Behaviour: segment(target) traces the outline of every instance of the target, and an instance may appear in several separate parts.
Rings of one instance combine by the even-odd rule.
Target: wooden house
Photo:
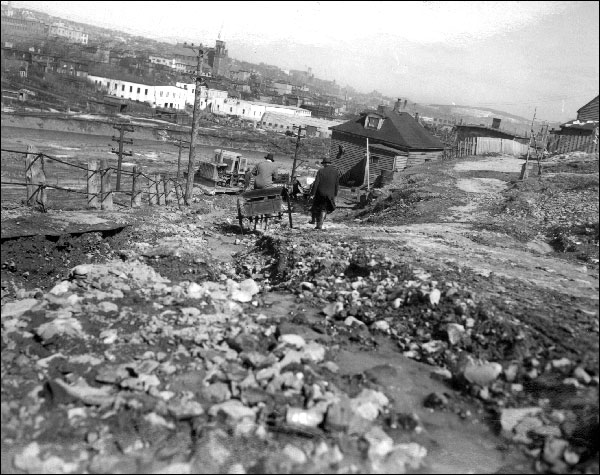
[[[551,138],[550,144],[548,148],[551,153],[566,153],[574,151],[581,151],[591,153],[598,153],[598,142],[599,112],[599,96],[596,97],[580,108],[577,112],[577,119],[564,123],[560,125],[560,131],[555,132]]]
[[[332,135],[330,158],[340,173],[340,183],[345,186],[361,186],[367,182],[365,171],[366,166],[367,138],[369,142],[369,182],[373,183],[377,178],[427,161],[441,159],[444,146],[442,142],[432,135],[414,118],[410,114],[380,106],[377,111],[367,111],[347,122],[330,128]]]

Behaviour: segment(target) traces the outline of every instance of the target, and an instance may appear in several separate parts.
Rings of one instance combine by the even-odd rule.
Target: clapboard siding
[[[441,160],[443,152],[441,149],[440,151],[409,151],[408,160],[406,166],[408,168],[415,166],[420,165],[428,161],[432,161]]]
[[[364,173],[365,163],[366,144],[362,146],[354,137],[348,136],[343,136],[335,131],[333,131],[330,152],[330,157],[334,165],[338,170],[340,174],[340,184],[350,186],[361,186],[365,179]],[[344,148],[345,152],[341,157],[337,157],[340,144]]]
[[[597,153],[599,149],[598,147],[598,143],[594,143],[594,136],[591,132],[585,131],[588,133],[581,133],[581,131],[569,131],[565,132],[564,129],[558,137],[558,141],[555,152],[558,153],[566,153],[576,151],[581,151],[589,153]]]
[[[595,120],[599,120],[599,95],[591,101],[585,105],[577,111],[577,119],[582,121]]]
[[[340,172],[340,184],[348,186],[360,186],[366,183],[365,171],[366,157],[366,138],[346,134],[333,130],[331,145],[329,155],[333,163]],[[383,170],[398,171],[430,161],[442,159],[443,150],[413,150],[394,152],[390,150],[382,150],[372,146],[370,155],[371,159],[369,178],[372,184]],[[340,144],[346,152],[338,159],[338,153]],[[374,145],[379,142],[370,141],[370,146]],[[406,154],[406,157],[399,157]]]

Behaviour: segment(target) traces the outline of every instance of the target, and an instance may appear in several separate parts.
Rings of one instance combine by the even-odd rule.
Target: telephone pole
[[[114,129],[119,130],[119,137],[112,136],[112,140],[118,142],[119,146],[118,150],[112,149],[110,153],[114,153],[118,155],[117,174],[116,191],[120,191],[121,177],[122,162],[123,156],[132,156],[132,151],[126,152],[123,151],[123,144],[133,144],[133,139],[124,139],[124,132],[132,132],[134,131],[133,127],[125,124],[120,124],[117,126],[113,126]]]
[[[201,87],[201,77],[204,55],[205,52],[202,45],[197,48],[196,49],[192,42],[191,46],[185,46],[186,48],[191,49],[197,54],[197,68],[195,76],[195,95],[192,122],[192,127],[189,148],[189,156],[187,180],[184,201],[186,205],[190,204],[193,191],[194,172],[195,150],[196,138],[200,113]]]
[[[297,158],[300,145],[301,135],[303,129],[306,133],[306,127],[298,126],[293,125],[293,129],[298,129],[297,136],[293,165],[291,177],[290,179],[292,184],[294,181],[296,170],[297,162]]]

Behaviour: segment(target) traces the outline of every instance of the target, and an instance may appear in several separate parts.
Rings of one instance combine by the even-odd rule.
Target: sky
[[[535,108],[538,120],[565,121],[574,118],[578,109],[597,95],[599,87],[599,2],[374,2],[185,2],[167,1],[137,2],[117,1],[13,1],[14,6],[34,9],[75,21],[121,30],[127,33],[156,39],[177,40],[213,45],[218,36],[227,43],[230,57],[251,62],[272,64],[285,69],[311,69],[317,77],[353,87],[362,92],[378,91],[388,96],[404,98],[423,104],[452,104],[488,107],[531,118]]]

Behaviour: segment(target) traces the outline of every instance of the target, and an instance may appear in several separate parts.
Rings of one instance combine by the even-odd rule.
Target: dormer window
[[[378,129],[378,127],[380,119],[376,117],[368,117],[367,120],[367,128],[372,129]]]

